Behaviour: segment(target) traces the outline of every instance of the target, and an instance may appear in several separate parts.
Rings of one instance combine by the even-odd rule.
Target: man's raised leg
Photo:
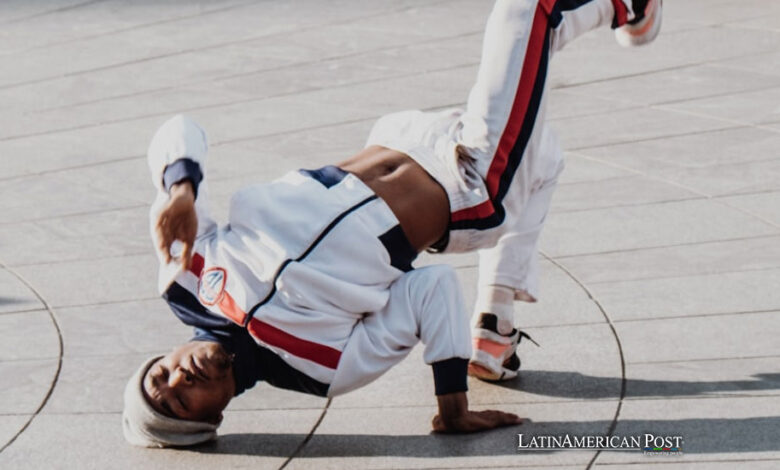
[[[536,244],[562,164],[560,146],[544,124],[547,68],[551,54],[578,36],[598,27],[610,25],[617,30],[619,42],[622,34],[632,34],[636,44],[653,40],[660,26],[660,0],[498,0],[490,16],[486,29],[481,62],[476,83],[470,93],[466,112],[461,119],[463,125],[460,143],[467,154],[476,160],[475,167],[485,178],[488,202],[454,213],[455,229],[495,230],[499,233],[497,246],[481,252],[479,289],[473,325],[474,354],[470,373],[490,381],[515,377],[520,363],[514,351],[522,333],[514,328],[514,300],[534,301],[537,282]]]

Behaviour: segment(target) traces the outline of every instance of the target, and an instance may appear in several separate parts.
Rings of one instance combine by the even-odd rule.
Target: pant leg
[[[465,362],[471,356],[471,349],[468,317],[464,307],[458,280],[454,270],[448,266],[436,265],[416,269],[405,274],[392,284],[388,303],[384,309],[367,315],[357,323],[343,352],[328,394],[332,396],[343,394],[368,384],[380,376],[404,358],[419,340],[425,345],[424,359],[427,364],[435,365],[453,359],[464,361],[461,379],[465,385]]]
[[[474,170],[484,176],[487,200],[479,206],[453,213],[454,228],[482,232],[473,236],[480,238],[480,271],[476,312],[490,312],[499,316],[499,325],[510,329],[514,322],[512,299],[534,301],[538,293],[538,264],[536,252],[537,243],[563,163],[559,144],[544,123],[546,103],[546,73],[551,54],[575,38],[597,27],[622,24],[633,16],[630,0],[498,0],[489,18],[486,29],[481,62],[476,83],[470,93],[466,112],[461,119],[463,125],[460,143],[474,160]],[[508,296],[490,286],[501,286],[515,292]]]
[[[196,123],[186,116],[178,115],[164,122],[152,138],[147,154],[147,161],[150,169],[152,181],[157,190],[156,197],[149,214],[151,236],[160,265],[158,287],[160,294],[164,292],[170,283],[177,275],[180,268],[177,260],[167,263],[158,248],[158,240],[155,228],[159,214],[169,200],[169,187],[179,179],[189,179],[193,181],[196,192],[195,206],[198,220],[197,238],[199,239],[212,233],[218,228],[208,211],[207,182],[205,175],[205,167],[208,145],[205,131]],[[172,248],[172,253],[177,256],[182,248],[177,241]]]
[[[557,177],[549,181],[537,191],[533,193],[519,220],[518,224],[500,238],[496,246],[479,251],[479,287],[494,285],[498,285],[510,287],[515,291],[515,300],[535,301],[538,296],[538,268],[537,245],[549,208],[553,193],[557,185]],[[483,306],[481,311],[492,311]]]
[[[576,37],[598,27],[609,24],[615,16],[614,4],[627,5],[620,0],[497,0],[488,19],[483,40],[481,60],[476,82],[470,91],[466,112],[462,118],[463,128],[460,143],[468,149],[471,156],[490,164],[496,157],[504,158],[502,146],[510,146],[516,139],[518,130],[511,127],[521,125],[523,119],[530,111],[528,102],[533,92],[535,82],[543,89],[550,43],[554,52]],[[527,116],[533,121],[533,116]]]
[[[531,189],[547,179],[545,157],[539,150],[542,144],[545,113],[548,65],[553,49],[593,28],[607,24],[614,16],[614,1],[625,6],[620,0],[497,0],[488,20],[485,32],[481,61],[476,81],[469,94],[466,110],[461,116],[457,147],[471,159],[462,159],[463,175],[479,175],[480,187],[471,192],[480,198],[468,200],[468,205],[453,204],[449,236],[467,249],[485,248],[496,244],[500,236],[516,223],[530,197]]]
[[[476,159],[476,170],[484,176],[488,201],[471,213],[462,210],[456,219],[474,219],[471,223],[462,227],[482,230],[475,322],[479,321],[479,313],[488,312],[497,315],[499,333],[508,333],[514,325],[513,300],[535,301],[538,294],[538,273],[537,244],[563,164],[560,146],[544,122],[546,103],[546,75],[550,56],[576,37],[601,26],[619,26],[634,17],[630,0],[498,0],[487,23],[480,67],[476,82],[469,95],[468,108],[463,118],[462,143],[470,155]]]

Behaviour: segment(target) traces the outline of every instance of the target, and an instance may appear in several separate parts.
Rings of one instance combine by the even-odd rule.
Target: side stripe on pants
[[[504,199],[525,153],[533,132],[544,92],[548,66],[551,52],[551,31],[560,26],[566,12],[571,12],[594,2],[594,0],[539,0],[535,10],[518,84],[508,119],[497,145],[485,179],[488,199],[477,205],[459,210],[451,214],[450,230],[469,229],[485,230],[501,225],[505,216]],[[614,10],[613,27],[623,25],[633,16],[624,0],[611,0]]]
[[[516,171],[519,166],[533,130],[544,90],[550,53],[550,27],[548,14],[540,3],[537,7],[534,17],[528,45],[520,77],[511,112],[487,174],[486,183],[489,199],[479,205],[457,211],[451,215],[450,230],[467,229],[487,229],[497,226],[503,221],[505,214],[502,202]]]

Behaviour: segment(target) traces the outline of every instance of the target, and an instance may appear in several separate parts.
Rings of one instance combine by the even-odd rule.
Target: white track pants
[[[367,315],[356,325],[344,351],[329,391],[330,396],[342,394],[367,384],[377,378],[403,359],[419,340],[425,345],[424,359],[427,364],[434,364],[440,361],[455,358],[468,359],[471,354],[471,345],[468,318],[461,295],[459,282],[453,269],[449,266],[437,265],[416,269],[405,274],[392,284],[388,303],[384,309]],[[437,391],[448,386],[436,380]],[[465,373],[461,378],[465,381]]]
[[[547,93],[545,79],[549,57],[574,38],[593,29],[613,23],[618,25],[633,17],[630,0],[582,0],[560,1],[534,0],[498,0],[487,22],[481,62],[476,83],[470,93],[466,110],[461,119],[463,126],[459,142],[476,161],[474,167],[486,182],[487,199],[479,205],[463,209],[453,217],[455,224],[470,232],[474,226],[481,231],[488,242],[480,249],[479,284],[481,305],[476,306],[477,312],[498,310],[490,305],[491,298],[486,293],[491,285],[505,286],[515,290],[515,299],[533,301],[538,296],[538,279],[537,242],[545,220],[558,177],[563,168],[562,152],[553,132],[544,122]],[[496,213],[505,215],[500,224],[491,226],[490,220]],[[492,231],[498,232],[495,237],[485,236]],[[506,314],[510,315],[506,320],[512,322],[511,309]]]

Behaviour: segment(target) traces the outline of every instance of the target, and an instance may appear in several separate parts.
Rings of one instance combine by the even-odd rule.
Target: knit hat
[[[216,438],[216,431],[219,425],[207,422],[192,421],[168,417],[154,410],[145,397],[143,389],[143,381],[147,371],[161,356],[156,356],[148,360],[136,371],[127,384],[124,394],[124,409],[122,417],[123,432],[126,440],[131,444],[144,447],[153,447],[188,446],[208,441]]]

